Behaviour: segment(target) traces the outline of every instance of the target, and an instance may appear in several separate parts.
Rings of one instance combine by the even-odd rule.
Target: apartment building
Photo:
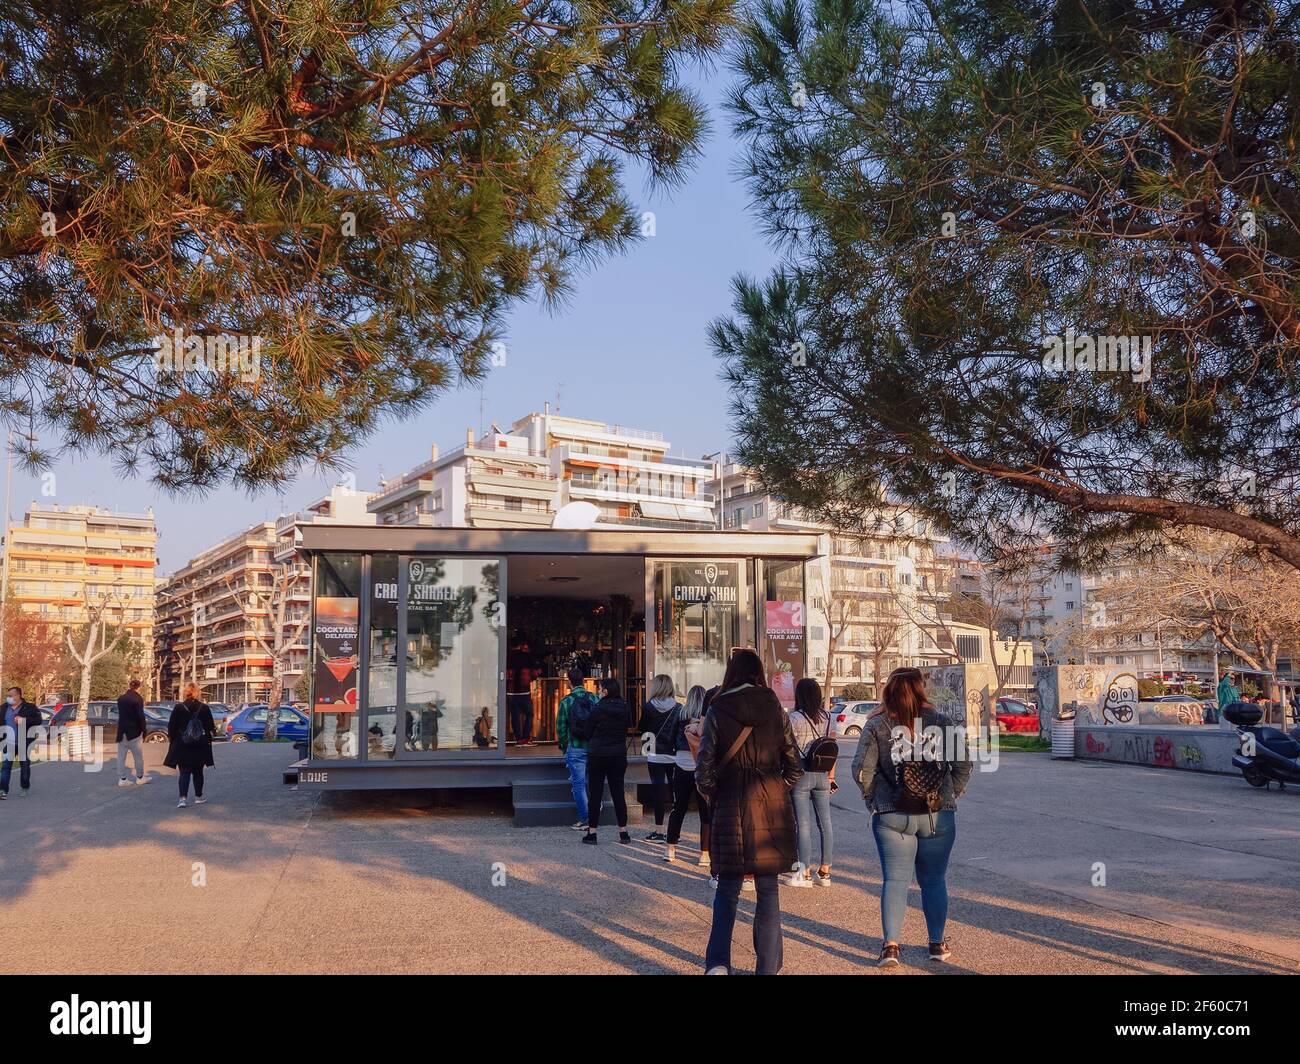
[[[942,552],[947,540],[921,518],[902,507],[888,507],[873,526],[861,533],[843,533],[811,520],[783,501],[764,492],[749,469],[728,462],[707,486],[717,496],[724,528],[757,531],[818,531],[830,534],[830,553],[807,566],[805,597],[808,607],[808,669],[824,686],[829,675],[829,694],[839,694],[850,684],[864,684],[877,689],[895,667],[943,664],[955,660],[947,607],[956,563]]]
[[[5,528],[4,567],[8,594],[27,612],[68,628],[89,622],[88,604],[92,609],[107,601],[105,616],[112,625],[125,625],[132,639],[145,647],[139,667],[147,672],[152,666],[157,531],[152,509],[142,514],[118,513],[92,506],[63,506],[32,502],[21,523]]]
[[[284,617],[285,631],[292,633],[311,607],[308,571],[296,557],[297,528],[306,523],[368,524],[376,521],[366,508],[367,494],[339,486],[302,511],[249,526],[197,556],[159,585],[155,642],[160,668],[162,697],[175,698],[184,683],[196,678],[207,700],[231,704],[269,698],[274,664],[258,638],[259,633],[272,647],[273,608],[268,610],[266,600],[287,568],[302,574],[290,590]],[[293,697],[295,686],[306,668],[309,632],[305,631],[287,647],[284,662],[285,698]]]
[[[704,488],[715,467],[710,462],[676,457],[660,433],[553,414],[547,403],[541,412],[530,413],[503,430],[496,425],[477,439],[469,429],[464,444],[443,455],[434,446],[430,459],[405,474],[384,481],[368,505],[381,524],[471,527],[550,527],[557,511],[571,502],[590,502],[598,511],[597,527],[625,526],[696,529],[716,528],[712,495]]]

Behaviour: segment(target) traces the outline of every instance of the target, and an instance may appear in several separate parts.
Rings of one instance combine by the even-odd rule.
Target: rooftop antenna
[[[486,400],[485,391],[485,386],[481,386],[480,391],[480,407],[479,438],[481,439],[484,434],[484,427]]]
[[[561,381],[556,384],[555,403],[555,413],[558,415],[561,411],[560,402],[561,404],[561,390],[564,382]]]

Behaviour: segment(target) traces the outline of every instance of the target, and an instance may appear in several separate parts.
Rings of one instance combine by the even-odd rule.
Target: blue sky
[[[662,431],[677,454],[695,457],[728,446],[727,396],[705,338],[707,323],[730,307],[730,280],[735,273],[765,274],[775,259],[748,211],[745,188],[732,177],[739,147],[731,138],[719,97],[731,74],[721,69],[694,81],[710,108],[713,130],[696,170],[676,190],[652,194],[634,172],[627,177],[630,196],[656,215],[656,236],[642,240],[630,253],[576,279],[573,297],[557,315],[534,305],[520,306],[511,319],[505,367],[494,368],[484,383],[487,421],[504,426],[548,400],[563,413]],[[170,572],[219,539],[253,523],[302,507],[324,493],[337,477],[303,477],[280,494],[270,491],[251,496],[235,489],[219,489],[201,500],[167,497],[143,477],[122,481],[105,460],[68,455],[56,462],[53,502],[65,505],[85,503],[136,513],[152,505],[160,532],[160,573]],[[349,456],[358,487],[372,490],[381,474],[391,476],[425,460],[433,441],[445,450],[463,442],[466,428],[480,425],[480,391],[476,388],[450,393],[414,419],[390,423]],[[41,480],[15,470],[11,512],[19,519],[31,499],[41,497]]]

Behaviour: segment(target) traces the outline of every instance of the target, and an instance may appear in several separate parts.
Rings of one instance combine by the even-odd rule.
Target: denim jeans
[[[820,836],[820,865],[830,867],[833,855],[833,834],[830,803],[831,797],[829,773],[805,773],[793,787],[792,798],[796,817],[798,861],[802,870],[814,868],[812,835],[815,816]]]
[[[587,823],[588,800],[587,793],[587,750],[570,745],[564,753],[573,797],[579,821]]]
[[[533,706],[531,694],[526,693],[507,694],[507,706],[509,715],[511,730],[517,743],[528,742],[532,740],[533,714]]]
[[[178,776],[179,796],[187,799],[192,778],[196,797],[202,797],[204,788],[204,766],[199,765],[191,769],[180,767]]]
[[[13,764],[12,760],[5,758],[0,769],[0,793],[8,794]],[[24,757],[20,762],[20,787],[25,790],[30,789],[31,773],[31,761]]]
[[[872,827],[882,866],[883,886],[881,898],[883,941],[899,943],[913,871],[920,886],[923,909],[931,942],[943,942],[948,908],[946,873],[955,838],[955,812],[949,810],[933,813],[933,828],[930,814],[885,813],[873,815]]]
[[[757,896],[753,925],[753,940],[756,957],[756,975],[773,975],[778,974],[784,962],[777,876],[772,874],[755,876]],[[705,971],[720,965],[731,970],[731,945],[743,875],[720,875],[713,902],[712,928],[706,952]]]

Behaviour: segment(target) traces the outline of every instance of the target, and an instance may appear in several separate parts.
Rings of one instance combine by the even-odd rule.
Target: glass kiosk
[[[307,788],[451,787],[508,784],[525,764],[529,772],[543,772],[550,761],[562,772],[563,758],[554,742],[555,709],[566,688],[565,669],[577,663],[591,678],[616,677],[639,708],[647,679],[660,672],[673,676],[680,698],[693,684],[718,684],[734,647],[756,647],[767,665],[773,688],[786,706],[793,705],[793,685],[805,672],[804,565],[826,551],[825,537],[810,533],[425,528],[323,525],[303,525],[301,549],[312,563],[311,726],[306,758],[296,766],[296,779]],[[524,674],[531,694],[533,745],[521,745],[513,734],[506,699],[507,673],[516,687]]]

